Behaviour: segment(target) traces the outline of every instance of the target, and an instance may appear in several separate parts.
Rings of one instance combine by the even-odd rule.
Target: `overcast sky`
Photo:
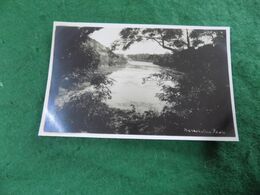
[[[115,53],[130,54],[138,54],[142,53],[157,54],[169,53],[169,50],[164,49],[155,42],[150,40],[148,41],[144,41],[137,43],[135,43],[128,48],[128,49],[124,51],[120,49],[121,50],[116,50]],[[112,43],[120,38],[119,34],[122,29],[123,28],[113,27],[106,27],[102,29],[97,31],[96,31],[89,36],[102,44],[107,47],[110,47]]]

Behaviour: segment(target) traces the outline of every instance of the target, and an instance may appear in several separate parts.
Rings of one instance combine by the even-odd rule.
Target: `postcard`
[[[165,25],[131,24],[89,23],[54,22],[49,70],[45,99],[39,133],[40,136],[86,137],[101,138],[142,139],[177,140],[230,141],[238,141],[238,137],[233,90],[230,48],[230,27],[185,26]]]

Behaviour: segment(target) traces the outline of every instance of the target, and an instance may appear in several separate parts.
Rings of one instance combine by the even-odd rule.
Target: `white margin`
[[[46,88],[44,104],[42,114],[40,126],[38,136],[45,136],[68,137],[78,137],[97,138],[132,139],[138,139],[161,140],[182,140],[205,141],[239,141],[237,126],[235,107],[233,87],[232,72],[231,62],[230,35],[230,27],[222,26],[194,26],[176,25],[142,24],[132,24],[110,23],[94,23],[72,22],[60,22],[54,21],[53,26],[52,40],[51,47],[49,66],[47,85]],[[232,108],[233,120],[235,132],[235,137],[219,137],[193,136],[173,136],[151,135],[141,135],[109,134],[85,133],[68,133],[46,132],[44,130],[44,126],[46,118],[50,89],[52,73],[54,52],[55,35],[56,27],[58,26],[63,26],[86,27],[108,27],[112,28],[121,27],[144,28],[158,28],[175,29],[184,28],[189,29],[222,30],[226,30],[226,37],[227,51],[228,63],[229,83],[231,100]]]

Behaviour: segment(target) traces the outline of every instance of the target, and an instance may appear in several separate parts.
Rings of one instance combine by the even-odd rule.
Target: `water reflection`
[[[154,125],[160,123],[161,118],[159,118],[163,109],[170,104],[169,101],[158,98],[165,94],[166,87],[175,87],[175,74],[169,74],[172,72],[169,69],[146,62],[129,61],[126,65],[110,67],[106,67],[90,74],[88,80],[81,83],[75,83],[72,88],[68,88],[60,87],[54,102],[55,106],[55,111],[48,116],[48,129],[57,129],[64,132],[68,129],[72,129],[75,133],[84,131],[91,132],[102,132],[106,128],[106,133],[110,132],[133,133],[138,133],[139,131],[153,131],[158,133],[164,128]],[[62,127],[54,123],[54,117],[58,116],[62,121],[66,121],[67,124]],[[59,121],[58,117],[56,120]]]
[[[154,63],[135,61],[129,61],[129,63],[123,68],[113,72],[107,77],[113,79],[114,83],[110,88],[111,94],[111,99],[106,100],[107,105],[111,107],[122,109],[131,109],[131,105],[135,105],[136,111],[141,112],[152,110],[157,112],[161,112],[163,108],[167,103],[158,99],[155,94],[162,93],[162,89],[160,85],[158,85],[158,81],[155,79],[149,79],[144,82],[144,79],[154,74],[160,74],[165,68],[152,64]],[[173,85],[173,81],[166,81],[165,85],[166,84]]]

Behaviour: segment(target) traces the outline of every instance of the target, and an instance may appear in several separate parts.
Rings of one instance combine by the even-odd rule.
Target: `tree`
[[[229,120],[225,123],[226,127],[222,127],[219,121],[223,121],[227,118],[225,113],[230,114],[231,110],[230,102],[226,101],[223,104],[223,100],[228,100],[229,92],[227,76],[223,78],[223,74],[227,74],[226,66],[227,62],[226,51],[225,35],[225,31],[221,30],[179,29],[151,29],[125,28],[120,33],[120,39],[113,44],[114,48],[121,46],[124,50],[129,48],[133,43],[149,40],[155,41],[163,48],[170,50],[173,54],[168,59],[166,54],[161,58],[165,60],[164,64],[173,69],[172,71],[168,69],[164,72],[153,74],[143,80],[154,78],[162,88],[161,92],[156,95],[162,101],[166,101],[168,105],[164,107],[161,117],[164,119],[165,130],[174,128],[179,129],[187,128],[188,129],[205,129],[209,131],[216,129],[230,129],[232,125]],[[168,79],[176,81],[176,85],[174,87],[167,84]],[[163,65],[163,60],[159,60],[159,65]],[[215,120],[217,115],[220,120]],[[182,73],[179,75],[175,74]]]
[[[86,70],[91,68],[95,68],[99,62],[99,58],[98,53],[93,50],[94,49],[83,44],[89,39],[89,35],[95,31],[100,30],[100,27],[81,27],[83,28],[75,27],[71,27],[57,26],[55,33],[55,44],[53,63],[52,80],[50,97],[49,106],[53,106],[55,98],[58,93],[58,90],[62,83],[62,82],[66,81],[67,88],[71,87],[75,82],[72,81],[75,79],[82,78],[77,74],[85,74]]]
[[[184,42],[181,39],[183,35],[183,34],[182,30],[176,29],[154,29],[148,28],[144,29],[138,28],[125,28],[120,32],[120,36],[121,40],[118,40],[113,43],[112,48],[112,49],[116,49],[117,47],[122,46],[122,49],[125,50],[129,48],[133,43],[138,42],[145,40],[152,40],[156,42],[162,47],[165,49],[169,50],[172,52],[174,52],[183,46]]]
[[[95,31],[100,30],[100,27],[84,27],[80,28],[76,27],[56,27],[55,44],[54,67],[58,66],[56,67],[62,66],[58,72],[63,77],[70,73],[71,73],[77,69],[84,69],[95,68],[98,63],[97,55],[91,46],[90,47],[87,43],[89,39],[89,35]]]
[[[120,40],[116,40],[112,45],[112,50],[115,50],[117,47],[122,46],[122,49],[125,50],[129,48],[133,44],[136,42],[140,42],[146,40],[150,40],[154,41],[159,44],[163,48],[169,50],[174,53],[181,50],[201,47],[206,44],[215,44],[220,41],[223,41],[225,37],[224,31],[218,30],[201,30],[193,29],[195,30],[185,29],[186,30],[179,29],[169,29],[147,28],[144,29],[140,28],[124,28],[120,33]]]
[[[221,30],[201,30],[195,29],[197,30],[192,30],[189,36],[190,36],[191,39],[193,39],[193,44],[196,48],[197,47],[201,44],[203,44],[203,38],[208,37],[213,45],[221,44],[225,43],[225,31]]]

